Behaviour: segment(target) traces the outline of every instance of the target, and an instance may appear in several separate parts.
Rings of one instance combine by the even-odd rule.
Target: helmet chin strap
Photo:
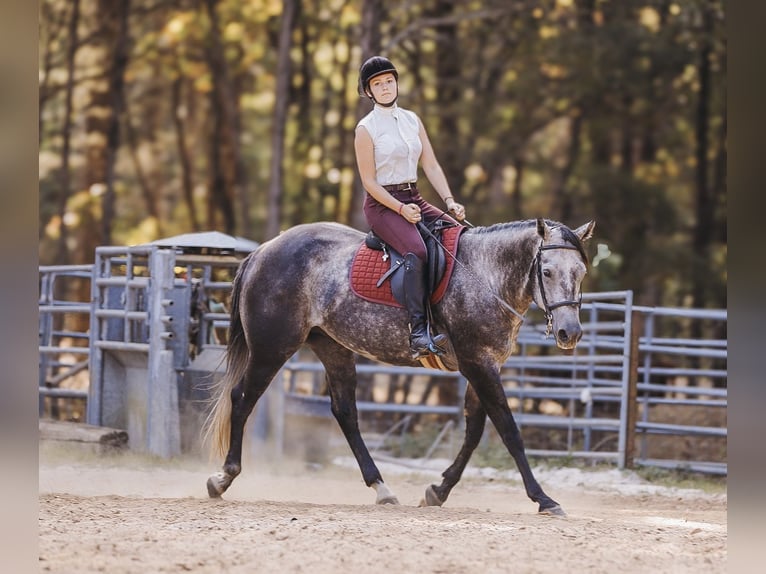
[[[373,96],[371,91],[368,91],[368,96],[375,104],[388,108],[394,106],[398,99],[398,85],[397,83],[396,91],[396,95],[394,99],[389,103],[387,104],[382,103],[375,99],[375,97]]]

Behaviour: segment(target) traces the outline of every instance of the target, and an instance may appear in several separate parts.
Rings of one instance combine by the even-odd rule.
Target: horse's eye
[[[543,274],[546,278],[550,278],[551,276],[551,272],[549,269],[545,269],[543,270]]]

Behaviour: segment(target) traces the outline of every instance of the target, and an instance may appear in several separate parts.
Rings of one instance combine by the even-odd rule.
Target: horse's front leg
[[[479,443],[483,434],[486,418],[486,413],[476,393],[472,387],[468,386],[466,390],[464,412],[466,425],[464,442],[454,462],[442,474],[443,480],[440,485],[430,485],[426,490],[424,499],[420,501],[420,506],[441,506],[447,499],[452,489],[459,481],[466,466]]]
[[[526,492],[530,499],[539,504],[539,512],[545,514],[565,516],[565,513],[559,504],[545,493],[534,476],[525,453],[523,441],[510,409],[502,386],[498,367],[478,364],[462,365],[462,371],[473,387],[484,409],[497,430],[504,444],[513,458],[522,477]]]

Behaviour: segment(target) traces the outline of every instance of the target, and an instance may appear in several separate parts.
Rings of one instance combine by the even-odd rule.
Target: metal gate
[[[652,408],[662,405],[726,409],[726,339],[713,337],[688,338],[677,328],[678,335],[658,337],[654,331],[656,318],[662,316],[674,321],[701,321],[725,326],[727,316],[724,310],[698,310],[633,306],[633,291],[584,293],[582,308],[583,338],[572,355],[559,352],[552,338],[545,337],[546,321],[533,305],[519,333],[517,348],[502,368],[501,381],[518,425],[522,430],[543,429],[564,434],[559,448],[541,447],[526,438],[527,452],[530,456],[565,457],[613,462],[620,468],[638,465],[683,468],[707,473],[724,474],[728,471],[725,459],[715,461],[649,457],[647,446],[654,436],[701,437],[727,438],[727,425],[712,423],[705,425],[681,422],[671,423],[651,420]],[[281,422],[288,415],[331,417],[329,402],[322,382],[323,368],[319,362],[294,359],[282,369],[280,383]],[[357,367],[357,372],[394,376],[422,375],[440,378],[440,384],[456,385],[457,403],[449,405],[432,405],[357,401],[361,419],[366,413],[437,414],[452,417],[451,427],[462,426],[462,402],[467,382],[460,374],[416,368],[364,364]],[[682,386],[657,381],[668,376],[689,377],[689,384]],[[695,357],[715,362],[715,368],[688,364]],[[278,442],[283,441],[284,425],[283,421],[277,429]],[[701,379],[715,379],[715,385],[702,384]],[[548,404],[550,412],[541,412],[541,404]]]

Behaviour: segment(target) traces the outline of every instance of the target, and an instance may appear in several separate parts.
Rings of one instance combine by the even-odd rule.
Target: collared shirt
[[[391,185],[412,182],[416,182],[418,162],[422,151],[422,144],[419,137],[419,118],[414,112],[401,108],[396,105],[388,108],[376,104],[371,112],[361,119],[357,126],[364,126],[372,139],[377,182],[381,185]]]

